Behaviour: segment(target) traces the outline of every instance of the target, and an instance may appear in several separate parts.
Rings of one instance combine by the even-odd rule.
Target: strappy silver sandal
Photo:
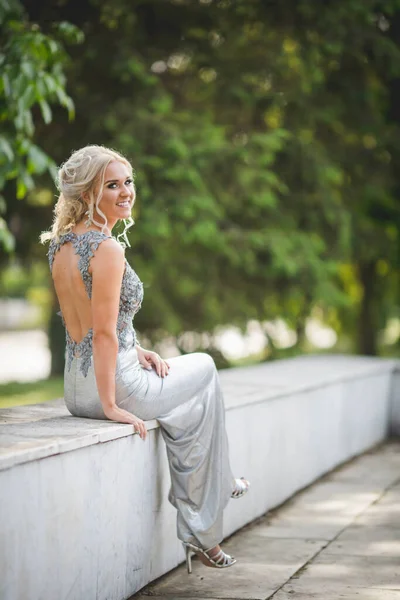
[[[235,486],[230,497],[236,499],[241,497],[245,494],[246,494],[250,487],[250,483],[243,477],[234,480],[235,482]]]
[[[218,553],[212,557],[208,553],[212,548],[204,550],[188,542],[182,542],[186,553],[186,562],[188,574],[192,573],[191,559],[193,554],[196,554],[204,565],[213,568],[227,568],[237,563],[235,558],[225,553],[220,549]]]

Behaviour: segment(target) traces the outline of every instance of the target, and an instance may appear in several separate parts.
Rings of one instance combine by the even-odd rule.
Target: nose
[[[120,193],[121,196],[126,197],[131,197],[132,195],[132,191],[129,186],[125,185],[123,186],[122,187]]]

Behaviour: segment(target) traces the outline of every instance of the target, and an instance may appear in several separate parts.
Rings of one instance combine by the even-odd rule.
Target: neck
[[[112,230],[116,224],[118,220],[116,219],[111,219],[107,218],[107,222],[105,226],[103,228],[103,232],[107,234],[107,235],[111,235]],[[104,220],[104,217],[98,214],[96,210],[94,212],[94,218],[97,223],[103,224]],[[97,225],[96,223],[92,222],[90,226],[90,228],[92,228],[101,231],[102,229],[102,225]]]
[[[97,231],[105,233],[108,237],[112,235],[112,228],[108,222],[107,221],[107,225],[103,227],[99,226],[92,222],[89,226],[90,227],[86,226],[86,221],[82,220],[71,230],[76,232],[77,233],[84,233],[88,231]]]
[[[93,223],[87,230],[101,231],[106,234],[106,235],[111,236],[112,228],[107,224],[108,225],[102,228]]]

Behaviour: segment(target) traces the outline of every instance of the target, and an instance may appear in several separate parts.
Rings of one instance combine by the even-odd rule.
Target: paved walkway
[[[204,567],[197,559],[193,561],[193,573],[188,576],[184,564],[142,590],[130,600],[151,597],[155,600],[172,599],[262,599],[287,600],[400,600],[400,441],[391,441],[353,460],[332,472],[276,509],[240,531],[224,543],[223,548],[236,556],[238,563],[232,567],[222,571]],[[258,493],[253,487],[250,493]]]

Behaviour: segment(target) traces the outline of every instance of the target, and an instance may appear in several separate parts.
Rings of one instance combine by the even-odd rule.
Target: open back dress
[[[118,318],[116,328],[119,346],[116,364],[116,404],[143,420],[158,419],[166,445],[171,478],[170,501],[178,511],[177,532],[179,540],[209,549],[222,541],[222,514],[233,490],[233,476],[230,468],[224,406],[217,369],[212,358],[207,353],[194,353],[169,359],[170,369],[167,377],[159,377],[155,371],[141,368],[136,348],[136,336],[132,321],[143,300],[143,284],[126,260],[121,287]],[[93,332],[91,328],[80,342],[75,342],[66,330],[66,360],[64,378],[64,395],[67,408],[73,416],[106,420],[98,392],[94,369],[92,348]],[[68,242],[79,257],[78,266],[88,297],[92,298],[92,277],[89,269],[91,259],[101,243],[110,237],[100,231],[90,230],[82,234],[67,233],[51,241],[48,254],[51,269],[61,247]]]

